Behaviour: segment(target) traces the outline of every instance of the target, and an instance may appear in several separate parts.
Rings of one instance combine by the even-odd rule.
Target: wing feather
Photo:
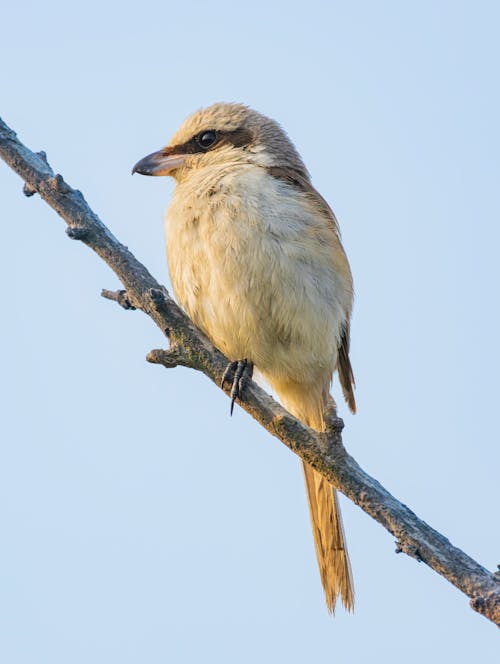
[[[341,259],[342,267],[347,273],[352,287],[352,278],[348,262],[340,240],[340,231],[338,222],[332,210],[326,201],[312,185],[308,176],[307,172],[280,166],[267,167],[269,174],[288,183],[292,186],[296,187],[309,196],[317,208],[319,213],[325,216],[332,224],[338,239],[339,249],[338,254]],[[356,406],[354,394],[355,381],[349,356],[350,338],[350,322],[348,317],[343,328],[338,349],[338,364],[337,368],[340,382],[345,399],[351,411],[356,413]]]

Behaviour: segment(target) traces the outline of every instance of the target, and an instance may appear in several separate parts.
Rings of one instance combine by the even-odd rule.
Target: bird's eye
[[[206,149],[210,148],[217,140],[217,134],[214,130],[209,130],[201,133],[196,137],[196,141],[201,148]]]

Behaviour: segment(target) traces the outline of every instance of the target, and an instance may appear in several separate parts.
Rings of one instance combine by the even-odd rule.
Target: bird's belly
[[[232,360],[245,358],[251,360],[262,373],[273,378],[310,382],[319,374],[332,373],[337,365],[337,350],[342,326],[346,319],[339,282],[332,263],[321,259],[321,252],[306,238],[300,241],[285,234],[275,235],[264,226],[222,211],[198,216],[177,218],[174,210],[167,216],[167,241],[169,266],[173,288],[179,302],[198,327],[202,329],[218,348]]]

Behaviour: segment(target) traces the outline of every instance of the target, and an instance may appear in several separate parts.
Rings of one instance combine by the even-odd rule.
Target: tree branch
[[[242,407],[291,450],[327,478],[334,487],[339,490],[396,537],[397,550],[425,563],[468,596],[473,609],[500,626],[500,580],[423,521],[363,470],[344,448],[341,437],[342,422],[332,413],[326,433],[315,432],[293,417],[254,382],[250,380],[240,403]],[[103,297],[117,301],[122,307],[140,309],[148,314],[170,340],[170,350],[152,350],[147,360],[170,368],[181,364],[201,371],[219,386],[228,361],[193,324],[143,265],[111,233],[90,208],[80,192],[71,188],[49,165],[45,153],[33,153],[20,142],[13,131],[0,120],[0,155],[25,182],[24,191],[27,196],[36,192],[66,221],[68,237],[81,241],[97,253],[117,275],[126,290],[115,293],[103,290]]]

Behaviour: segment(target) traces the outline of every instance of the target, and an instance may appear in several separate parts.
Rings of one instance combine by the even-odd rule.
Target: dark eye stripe
[[[234,147],[246,147],[252,143],[253,139],[253,134],[248,128],[241,127],[231,132],[226,132],[224,135],[225,142],[230,144]]]
[[[202,153],[214,150],[224,145],[230,145],[237,148],[246,147],[252,143],[253,135],[251,131],[245,128],[239,128],[235,130],[227,132],[218,132],[217,139],[212,145],[207,148],[201,147],[198,141],[200,137],[212,130],[207,130],[199,133],[184,143],[165,148],[163,152],[167,155],[180,154],[191,154]]]

